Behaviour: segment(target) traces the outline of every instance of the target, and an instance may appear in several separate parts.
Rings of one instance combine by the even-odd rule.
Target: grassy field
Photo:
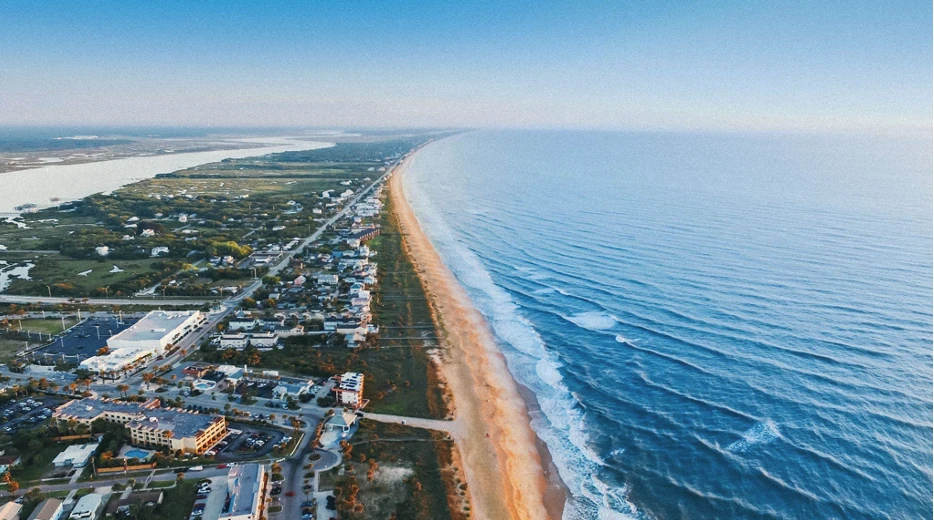
[[[14,279],[7,292],[17,294],[48,295],[50,289],[53,296],[71,296],[76,294],[85,295],[100,287],[105,287],[141,276],[152,276],[158,278],[158,272],[153,266],[153,260],[76,259],[58,255],[44,255],[36,260],[36,265],[30,272],[30,281]],[[114,264],[124,272],[114,273],[110,272]],[[85,276],[78,275],[87,271],[92,271]]]
[[[389,518],[393,513],[398,520],[423,520],[446,519],[459,520],[467,518],[466,485],[457,478],[458,473],[452,468],[451,452],[454,443],[436,433],[412,427],[363,421],[352,439],[351,453],[347,459],[352,469],[339,476],[338,468],[322,475],[321,489],[340,488],[340,500],[346,500],[352,493],[351,488],[354,484],[360,487],[355,501],[363,506],[363,512],[344,511],[341,518]]]
[[[26,341],[10,338],[0,336],[0,363],[6,363],[10,361],[14,358],[14,354],[24,349],[27,345]]]
[[[14,331],[23,331],[40,332],[44,334],[56,334],[63,331],[62,320],[57,318],[51,318],[47,319],[31,319],[11,320],[9,328]],[[65,327],[69,328],[78,322],[76,318],[66,317],[64,321]]]
[[[158,519],[167,520],[186,520],[190,517],[197,493],[197,480],[184,480],[174,487],[170,489],[166,489],[163,503],[158,506],[156,511]]]
[[[404,252],[401,235],[393,213],[391,199],[384,197],[385,206],[380,218],[381,235],[370,242],[370,247],[378,253],[379,263],[378,277],[379,283],[375,290],[375,300],[372,306],[374,322],[381,326],[377,358],[402,359],[412,377],[412,384],[422,395],[414,396],[412,392],[393,391],[384,398],[373,402],[371,410],[380,412],[405,415],[407,411],[414,409],[427,413],[429,417],[442,418],[448,415],[444,393],[439,384],[437,368],[429,359],[429,351],[438,347],[436,334],[427,298],[412,264]]]
[[[39,461],[32,460],[27,464],[11,469],[11,477],[20,483],[21,487],[26,488],[30,483],[34,483],[40,479],[46,472],[50,470],[52,460],[67,447],[67,444],[59,443],[50,443],[45,445],[38,451]],[[36,456],[30,452],[29,457]]]

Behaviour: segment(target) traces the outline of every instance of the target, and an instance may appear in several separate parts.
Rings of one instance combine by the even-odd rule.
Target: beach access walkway
[[[444,420],[428,419],[413,417],[363,412],[363,418],[385,423],[398,424],[432,430],[445,432],[451,435],[455,439],[461,438],[462,430],[460,422],[456,420],[452,421]]]

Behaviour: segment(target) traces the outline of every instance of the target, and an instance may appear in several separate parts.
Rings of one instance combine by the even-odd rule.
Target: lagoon
[[[53,206],[65,201],[76,200],[93,194],[114,190],[128,184],[162,174],[230,158],[236,159],[282,152],[318,149],[333,146],[332,143],[299,140],[291,137],[276,138],[267,138],[226,140],[230,142],[239,142],[251,147],[235,150],[220,150],[152,156],[144,156],[81,164],[61,165],[52,164],[35,168],[0,174],[0,214],[16,214],[15,207],[30,203],[40,208]],[[254,146],[259,143],[267,146]]]

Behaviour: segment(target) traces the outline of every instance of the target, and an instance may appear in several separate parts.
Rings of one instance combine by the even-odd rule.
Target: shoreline
[[[561,519],[567,494],[564,487],[555,484],[556,473],[547,449],[531,428],[529,410],[535,403],[522,396],[522,390],[509,371],[504,357],[497,347],[491,330],[485,319],[473,306],[468,296],[424,233],[404,193],[402,177],[418,150],[416,149],[394,168],[387,183],[396,219],[404,236],[403,244],[424,288],[443,343],[441,370],[454,401],[455,440],[467,482],[473,516],[482,519]]]

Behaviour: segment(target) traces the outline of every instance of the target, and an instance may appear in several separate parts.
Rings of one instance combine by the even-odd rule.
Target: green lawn
[[[31,319],[11,320],[9,326],[10,330],[17,331],[23,331],[40,332],[44,334],[56,334],[64,331],[61,318],[50,318],[48,319]],[[66,317],[64,322],[66,330],[78,322],[76,318]]]
[[[156,511],[157,517],[161,520],[188,520],[197,495],[197,480],[186,480],[181,482],[175,487],[170,489],[166,489],[163,503],[158,506]]]
[[[4,337],[0,337],[0,363],[7,363],[13,359],[15,353],[20,351],[27,346],[27,341]]]
[[[14,279],[7,292],[14,294],[48,295],[50,289],[53,296],[87,295],[93,290],[100,287],[107,287],[140,276],[150,276],[159,277],[152,265],[154,261],[147,259],[135,260],[77,259],[56,255],[46,255],[35,260],[36,265],[30,272],[31,281]],[[115,265],[124,271],[115,274],[110,272]],[[79,276],[79,273],[92,271],[85,276]],[[62,287],[73,287],[73,289],[66,289]]]
[[[39,479],[49,470],[53,459],[67,447],[67,444],[59,443],[47,443],[35,454],[31,453],[27,454],[30,458],[38,455],[39,460],[31,460],[21,466],[12,469],[11,474],[14,480],[18,481],[23,488],[27,487],[27,483],[33,482]]]

